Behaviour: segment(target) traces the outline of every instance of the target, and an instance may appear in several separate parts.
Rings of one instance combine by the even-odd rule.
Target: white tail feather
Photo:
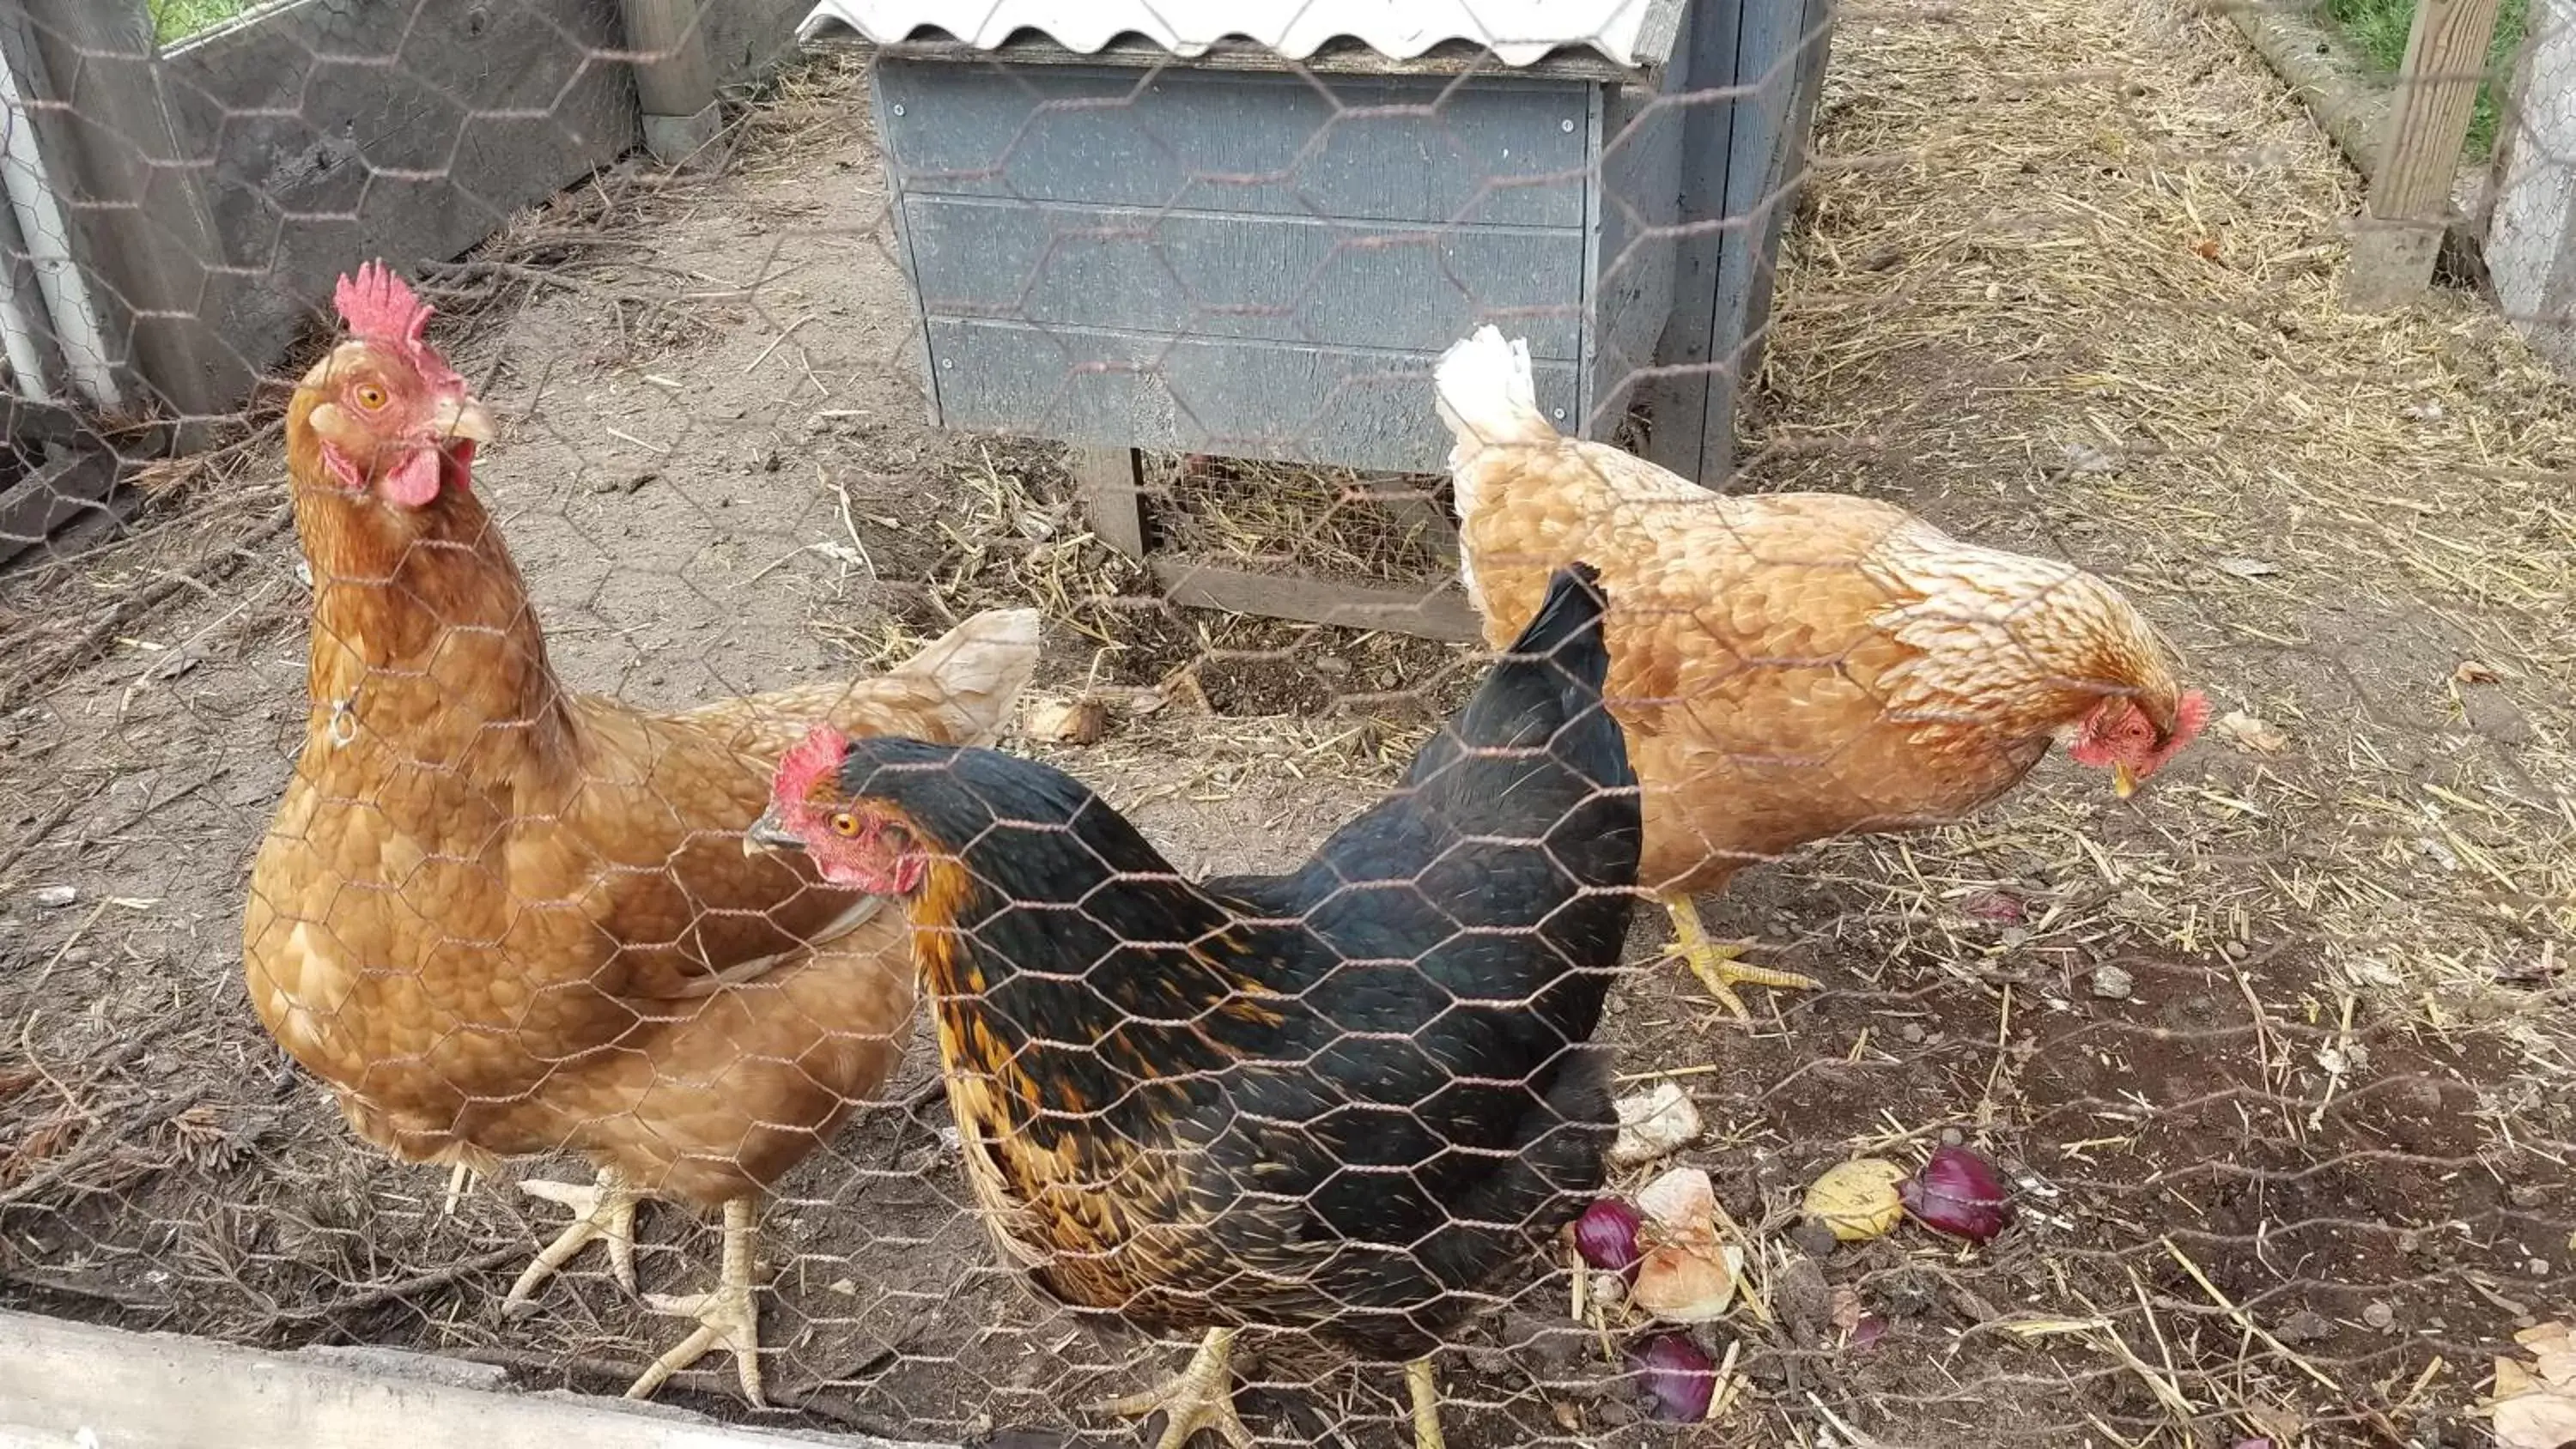
[[[1545,443],[1561,436],[1536,406],[1532,366],[1526,339],[1506,340],[1498,329],[1488,324],[1445,351],[1434,372],[1436,408],[1456,439],[1451,458],[1453,469],[1484,447],[1514,443]]]
[[[1037,609],[992,609],[973,615],[892,672],[896,675],[934,679],[947,693],[959,726],[958,743],[985,743],[998,733],[1037,665],[1042,621]]]

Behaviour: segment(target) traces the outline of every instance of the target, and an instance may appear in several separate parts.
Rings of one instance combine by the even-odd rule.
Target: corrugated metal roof
[[[1228,38],[1246,39],[1289,59],[1304,60],[1335,40],[1353,39],[1394,60],[1410,60],[1444,43],[1462,41],[1483,47],[1507,66],[1528,66],[1563,48],[1588,48],[1620,66],[1658,66],[1669,56],[1682,0],[1220,0],[836,0],[823,0],[800,27],[799,38],[812,39],[842,26],[882,45],[915,38],[923,31],[939,32],[980,49],[998,49],[1019,32],[1035,31],[1068,51],[1094,55],[1123,36],[1139,36],[1178,57],[1195,57]]]

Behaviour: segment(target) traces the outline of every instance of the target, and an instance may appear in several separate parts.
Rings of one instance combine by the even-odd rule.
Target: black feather
[[[849,797],[886,799],[970,875],[969,899],[945,925],[984,989],[939,1005],[1035,1082],[1041,1104],[988,1136],[1007,1176],[1018,1152],[1069,1155],[1090,1165],[1124,1234],[1047,1245],[1069,1256],[1036,1276],[1062,1299],[1169,1329],[1244,1322],[1303,1325],[1373,1354],[1414,1356],[1475,1303],[1478,1285],[1576,1212],[1600,1182],[1612,1123],[1606,1062],[1591,1046],[1630,920],[1642,833],[1636,786],[1618,725],[1600,699],[1608,667],[1597,575],[1581,565],[1557,573],[1544,606],[1456,719],[1423,748],[1390,797],[1335,832],[1297,872],[1188,882],[1118,813],[1061,771],[1004,755],[882,739],[854,741],[841,776]],[[1076,1233],[1037,1210],[1024,1233]]]

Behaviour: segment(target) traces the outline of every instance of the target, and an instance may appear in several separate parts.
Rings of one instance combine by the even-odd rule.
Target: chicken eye
[[[829,822],[830,828],[837,834],[844,837],[855,837],[860,832],[860,821],[856,815],[843,811],[832,816]]]
[[[389,395],[383,387],[370,383],[361,385],[355,389],[354,395],[356,400],[362,408],[372,411],[382,409],[389,401]]]

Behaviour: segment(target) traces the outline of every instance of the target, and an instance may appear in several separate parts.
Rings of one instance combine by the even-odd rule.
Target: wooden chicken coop
[[[1768,305],[1770,270],[1825,54],[1828,0],[1085,0],[991,0],[959,34],[956,8],[923,0],[825,0],[801,29],[809,45],[875,44],[873,101],[932,421],[948,428],[1058,439],[1075,446],[1078,478],[1099,537],[1150,566],[1174,601],[1278,617],[1472,639],[1475,622],[1454,580],[1399,587],[1286,576],[1157,550],[1140,453],[1197,454],[1419,475],[1442,472],[1450,440],[1433,407],[1430,369],[1443,349],[1488,321],[1529,339],[1540,403],[1568,433],[1607,439],[1635,414],[1656,461],[1716,486],[1730,470],[1735,392]]]

